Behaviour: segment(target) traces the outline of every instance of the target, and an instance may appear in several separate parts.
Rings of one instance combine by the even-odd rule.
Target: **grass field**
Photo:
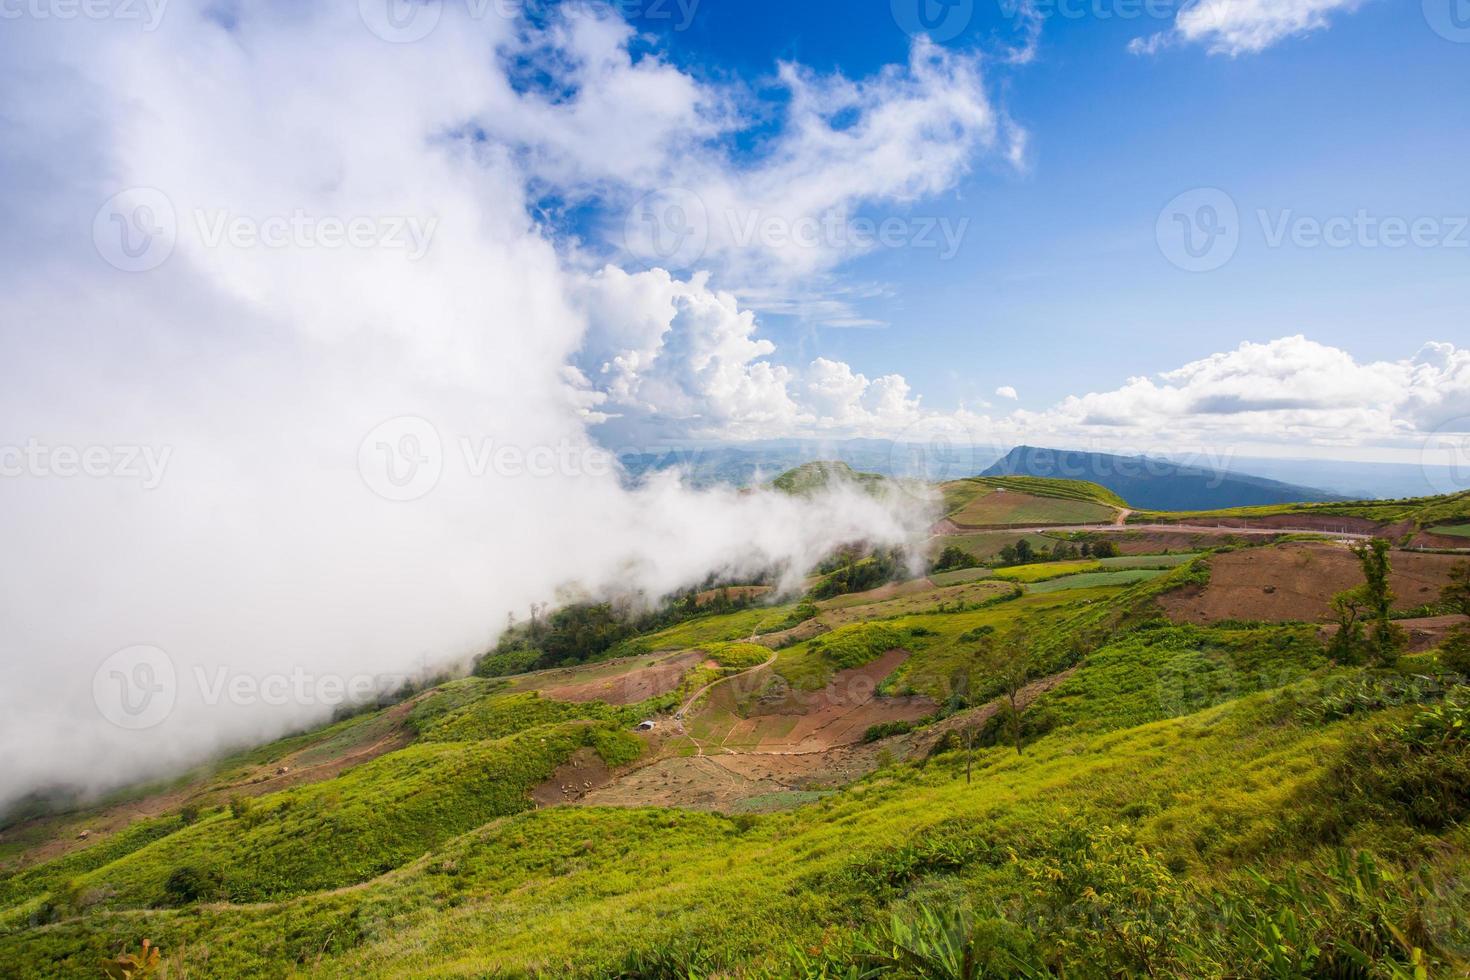
[[[1091,501],[1039,496],[1013,491],[996,489],[976,495],[950,516],[951,521],[963,528],[1002,527],[1008,526],[1029,527],[1056,526],[1112,523],[1116,513],[1111,507]]]
[[[929,556],[936,559],[944,548],[952,546],[957,547],[981,561],[995,559],[1005,547],[1026,540],[1034,550],[1049,549],[1056,544],[1056,539],[1042,534],[1020,534],[1002,531],[986,531],[944,535],[932,539],[929,545]]]
[[[971,568],[930,574],[929,580],[940,587],[962,584],[981,580],[994,576],[994,570],[983,568]]]
[[[1177,567],[1185,564],[1197,557],[1199,553],[1146,556],[1123,556],[1099,560],[1101,566],[1108,569],[1165,569]]]
[[[1441,526],[1435,527],[1428,529],[1434,534],[1465,538],[1470,538],[1470,524],[1461,524],[1463,525]]]
[[[1137,511],[1128,518],[1130,523],[1178,522],[1185,523],[1230,518],[1266,518],[1284,515],[1327,518],[1336,517],[1353,518],[1383,524],[1413,522],[1422,527],[1470,519],[1470,491],[1438,497],[1396,500],[1337,503],[1296,503],[1192,512],[1171,512]]]
[[[1004,568],[996,570],[995,577],[1002,580],[1026,583],[1033,583],[1099,569],[1103,567],[1098,560],[1050,562]]]
[[[1226,552],[1199,559],[1179,555],[1015,567],[1027,590],[996,580],[902,586],[824,607],[819,615],[864,618],[777,652],[740,642],[783,607],[697,618],[638,641],[698,653],[653,655],[515,678],[454,680],[388,708],[228,759],[232,775],[288,758],[334,759],[369,740],[409,733],[413,742],[317,782],[236,801],[217,793],[195,814],[175,809],[104,832],[64,855],[0,873],[0,974],[25,978],[101,976],[101,963],[150,939],[164,951],[159,977],[728,977],[735,980],[1013,976],[1396,979],[1470,976],[1470,692],[1428,653],[1382,669],[1332,665],[1313,625],[1175,625],[1163,612],[1211,583]],[[531,689],[576,687],[676,661],[689,670],[677,689],[636,705],[562,702]],[[1008,672],[988,651],[1019,649],[1036,698],[1020,717],[1018,745],[995,704]],[[87,812],[4,832],[27,842],[87,824]],[[673,725],[673,710],[719,677],[690,715],[687,732]],[[1007,600],[970,609],[956,602],[1003,589]],[[694,782],[712,788],[713,803],[689,796]],[[652,734],[631,731],[646,716],[661,719]],[[594,783],[617,798],[570,793]]]
[[[1029,594],[1044,594],[1101,587],[1121,587],[1152,580],[1164,574],[1164,569],[1139,568],[1141,569],[1124,569],[1071,575],[1040,582],[1026,586]]]

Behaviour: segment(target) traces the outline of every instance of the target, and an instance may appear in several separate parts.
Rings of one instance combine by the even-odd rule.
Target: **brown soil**
[[[1438,535],[1430,531],[1424,531],[1413,536],[1409,543],[1410,547],[1417,548],[1451,550],[1470,550],[1470,539],[1448,535]]]
[[[1221,546],[1232,536],[1228,530],[1215,533],[1151,530],[1146,531],[1123,530],[1115,533],[1106,533],[1105,539],[1118,546],[1120,554],[1127,556],[1154,555],[1166,552],[1177,553],[1198,551]],[[1249,539],[1243,538],[1238,540],[1259,543],[1262,539],[1257,536]]]
[[[612,780],[612,773],[597,752],[590,748],[583,748],[576,751],[568,761],[557,768],[550,779],[532,790],[531,797],[538,807],[542,807],[577,802],[594,790],[607,785]]]
[[[898,720],[917,720],[932,714],[936,706],[925,698],[879,698],[875,687],[909,657],[905,651],[895,650],[860,668],[838,672],[822,691],[798,692],[785,687],[769,688],[770,668],[755,670],[711,691],[693,710],[701,717],[700,738],[673,739],[667,752],[609,784],[588,792],[580,801],[589,805],[633,806],[673,806],[726,810],[755,797],[825,788],[847,783],[875,769],[883,751],[882,745],[864,745],[862,739],[871,725]],[[751,704],[747,718],[734,710],[739,703]]]
[[[1332,596],[1363,583],[1359,562],[1346,547],[1323,543],[1293,543],[1270,547],[1245,549],[1213,558],[1210,584],[1203,589],[1186,589],[1160,598],[1159,602],[1175,622],[1205,624],[1226,620],[1282,622],[1322,622],[1330,618]],[[1452,566],[1462,559],[1451,556],[1399,552],[1393,552],[1392,587],[1397,596],[1395,609],[1409,609],[1436,601]]]
[[[1414,653],[1427,651],[1439,646],[1454,629],[1470,624],[1470,618],[1457,615],[1444,616],[1401,620],[1395,621],[1396,625],[1405,630],[1408,636],[1408,652]],[[1337,624],[1328,624],[1322,628],[1322,638],[1325,643],[1338,631]]]
[[[657,662],[650,666],[609,677],[544,689],[543,695],[552,699],[577,703],[600,701],[616,705],[627,705],[657,697],[677,689],[684,677],[704,660],[704,655],[698,652],[690,652]]]

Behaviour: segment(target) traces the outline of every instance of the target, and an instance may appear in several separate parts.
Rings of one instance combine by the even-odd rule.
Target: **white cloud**
[[[1333,13],[1348,13],[1359,7],[1364,0],[1197,0],[1178,12],[1172,30],[1137,39],[1130,43],[1130,50],[1138,54],[1152,54],[1173,43],[1205,44],[1210,53],[1234,56],[1258,53],[1286,38],[1295,37],[1328,28]]]
[[[998,397],[1010,400],[1019,400],[1019,395],[1016,388],[1012,386],[1002,386],[996,389],[995,394]]]
[[[655,595],[724,567],[748,570],[773,562],[807,568],[828,542],[861,536],[898,544],[923,528],[910,514],[853,494],[811,505],[770,494],[694,493],[666,481],[628,493],[614,473],[576,466],[591,453],[587,422],[627,412],[668,412],[681,425],[737,432],[799,424],[792,377],[728,295],[655,273],[588,278],[574,244],[555,240],[527,216],[549,162],[583,134],[607,153],[666,155],[632,143],[597,115],[639,106],[616,125],[683,133],[704,125],[692,84],[663,67],[621,61],[619,33],[603,24],[577,27],[585,89],[611,83],[620,95],[574,117],[522,97],[496,54],[527,47],[518,25],[444,4],[438,29],[419,43],[385,44],[365,29],[355,4],[234,4],[231,26],[178,2],[153,33],[131,23],[12,20],[0,34],[0,171],[17,178],[0,183],[0,269],[0,463],[0,640],[9,672],[0,692],[0,744],[34,746],[7,763],[0,805],[47,782],[104,784],[167,772],[227,745],[269,737],[329,715],[330,704],[209,704],[195,677],[307,673],[319,678],[406,673],[463,661],[490,645],[510,614],[574,581],[591,590],[642,588]],[[420,260],[371,248],[256,247],[207,241],[196,218],[217,213],[251,218],[413,216],[438,220],[433,242]],[[182,682],[173,716],[148,732],[113,728],[93,703],[93,674],[112,652],[139,644],[159,645],[174,658]],[[177,242],[166,262],[143,274],[109,267],[93,215],[125,187],[157,188],[177,218]],[[156,490],[125,481],[10,474],[16,445],[167,448],[172,462]],[[407,503],[375,496],[361,459],[403,446],[364,438],[400,415],[431,422],[443,472],[431,494]],[[504,449],[571,454],[544,476],[475,469]],[[474,121],[514,113],[524,137],[513,144],[476,129]],[[904,400],[898,385],[878,382],[865,399],[878,412]],[[124,227],[158,227],[164,207],[116,212]],[[584,343],[607,356],[573,358]]]
[[[945,227],[949,239],[938,234],[921,204],[954,188],[984,151],[1023,166],[1028,134],[991,104],[978,59],[917,39],[906,62],[862,79],[819,73],[796,63],[781,63],[774,81],[786,98],[776,110],[737,85],[693,79],[651,53],[629,54],[633,34],[624,24],[581,15],[521,54],[540,67],[570,66],[551,93],[532,89],[496,106],[478,120],[485,133],[516,147],[518,159],[539,187],[604,210],[603,243],[621,265],[632,261],[667,267],[674,258],[681,273],[710,269],[719,287],[736,290],[769,310],[797,305],[823,323],[870,325],[841,294],[802,304],[821,283],[820,274],[883,244],[869,222],[913,219],[913,237],[932,240],[936,253],[955,246],[964,229]],[[758,127],[763,130],[754,150],[731,151],[732,137]],[[668,249],[651,237],[666,232],[683,243],[690,232],[697,244]],[[645,221],[627,222],[634,206],[650,208]]]
[[[1333,447],[1347,450],[1370,446],[1413,448],[1422,444],[1427,433],[1449,423],[1459,431],[1470,429],[1470,352],[1447,344],[1429,344],[1411,359],[1361,363],[1343,350],[1295,336],[1264,343],[1244,343],[1232,351],[1215,354],[1154,377],[1135,377],[1116,390],[1070,397],[1042,413],[1017,412],[998,427],[1012,436],[1034,440],[1040,436],[1091,441],[1108,440],[1163,446],[1266,444]]]

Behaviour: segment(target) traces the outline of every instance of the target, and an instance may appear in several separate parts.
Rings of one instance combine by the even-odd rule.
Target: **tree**
[[[1117,545],[1111,541],[1098,541],[1092,545],[1092,556],[1099,559],[1111,558],[1116,557],[1119,553]]]
[[[1342,663],[1360,663],[1364,656],[1376,666],[1393,666],[1405,645],[1404,632],[1390,619],[1395,596],[1390,586],[1391,564],[1389,556],[1390,544],[1386,539],[1375,539],[1367,544],[1353,546],[1353,553],[1359,560],[1365,579],[1364,584],[1334,596],[1333,607],[1340,627],[1330,647],[1332,657]]]
[[[974,556],[956,546],[948,546],[942,550],[934,565],[934,570],[940,572],[952,570],[976,567],[979,563]]]
[[[1449,574],[1449,584],[1444,587],[1441,594],[1442,601],[1452,606],[1459,614],[1470,617],[1470,560],[1454,565]]]
[[[1331,602],[1338,628],[1329,645],[1328,655],[1337,663],[1346,665],[1359,663],[1364,645],[1364,630],[1362,618],[1367,602],[1362,586],[1337,594]]]
[[[1385,539],[1377,538],[1363,546],[1357,546],[1353,549],[1362,564],[1365,578],[1365,594],[1372,617],[1368,638],[1369,653],[1379,666],[1391,666],[1396,662],[1406,643],[1403,631],[1391,621],[1392,605],[1396,597],[1390,586],[1391,565],[1389,557],[1390,543]]]
[[[1035,550],[1027,539],[1023,538],[1015,544],[1015,551],[1017,563],[1022,564],[1026,564],[1035,560],[1036,556]]]
[[[1453,631],[1442,647],[1439,656],[1441,664],[1448,670],[1461,675],[1470,675],[1470,627],[1462,625]],[[1450,583],[1442,590],[1441,599],[1462,615],[1470,616],[1470,562],[1460,562],[1450,570]]]
[[[1018,755],[1023,753],[1022,736],[1020,720],[1020,693],[1029,679],[1034,665],[1030,646],[1024,626],[1016,625],[1003,634],[991,640],[977,652],[977,662],[985,678],[1001,690],[1003,698],[1001,707],[1004,727],[1011,736]]]

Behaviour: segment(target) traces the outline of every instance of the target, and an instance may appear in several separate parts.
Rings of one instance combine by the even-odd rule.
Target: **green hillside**
[[[807,633],[742,643],[764,616],[792,619],[789,606],[733,611],[635,637],[634,646],[673,651],[504,679],[467,678],[171,786],[159,812],[77,842],[76,827],[113,826],[102,808],[7,832],[42,844],[49,826],[55,852],[0,872],[0,960],[13,977],[103,976],[102,964],[149,941],[164,951],[157,976],[932,978],[965,976],[1452,977],[1466,969],[1470,828],[1470,691],[1428,652],[1377,669],[1332,659],[1316,627],[1288,624],[1177,625],[1165,605],[1209,588],[1214,554],[1027,565],[1002,581],[946,586],[916,580],[814,606],[796,620]],[[254,790],[253,772],[352,757],[368,738],[377,755],[278,791]],[[617,702],[560,700],[556,692],[595,682],[624,696]],[[1018,684],[1019,716],[1004,709]]]
[[[807,463],[782,473],[772,481],[772,486],[785,493],[801,496],[810,495],[835,484],[849,484],[860,487],[871,492],[889,482],[887,478],[877,474],[857,472],[844,461],[817,461]]]
[[[1470,519],[1470,492],[1435,497],[1339,503],[1298,503],[1204,511],[1181,512],[1137,511],[1128,518],[1133,523],[1184,522],[1234,518],[1255,519],[1291,515],[1328,518],[1337,517],[1360,519],[1386,525],[1410,522],[1423,530],[1442,524],[1461,524]]]

